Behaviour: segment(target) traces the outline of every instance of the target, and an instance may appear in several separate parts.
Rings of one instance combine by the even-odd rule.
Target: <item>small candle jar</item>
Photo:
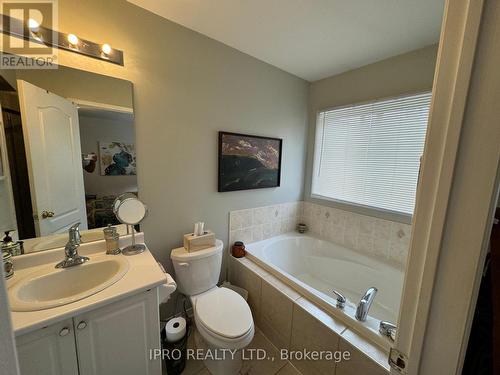
[[[297,223],[297,228],[296,228],[298,232],[302,234],[307,232],[308,230],[308,229],[307,225],[303,223],[299,223],[298,225]]]
[[[244,243],[240,241],[236,241],[232,247],[232,255],[236,258],[240,258],[245,256],[246,254],[245,247]]]

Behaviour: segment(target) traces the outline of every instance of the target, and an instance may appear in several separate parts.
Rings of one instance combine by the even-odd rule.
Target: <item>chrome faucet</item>
[[[361,299],[357,307],[355,316],[357,320],[362,322],[366,321],[367,316],[376,294],[378,290],[374,287],[370,287],[365,293],[363,297]]]
[[[379,333],[389,338],[390,340],[394,342],[395,340],[397,330],[397,326],[389,322],[385,321],[381,321],[379,324]]]
[[[89,258],[78,254],[78,248],[81,242],[81,237],[79,229],[80,222],[69,228],[69,240],[65,247],[65,259],[58,263],[55,267],[58,268],[66,268],[82,264],[89,260]]]
[[[345,306],[346,301],[346,297],[342,294],[339,292],[335,290],[332,290],[333,293],[336,297],[336,307],[340,309],[343,309]]]

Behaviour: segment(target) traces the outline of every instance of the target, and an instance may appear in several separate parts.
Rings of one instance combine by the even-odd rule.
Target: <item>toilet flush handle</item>
[[[179,266],[186,267],[190,266],[188,265],[190,264],[186,262],[183,262],[179,263]]]

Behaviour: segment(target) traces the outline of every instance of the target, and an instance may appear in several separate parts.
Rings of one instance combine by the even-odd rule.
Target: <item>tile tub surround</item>
[[[247,258],[237,259],[230,256],[229,273],[229,281],[233,284],[249,290],[249,302],[256,325],[260,327],[263,333],[278,349],[298,350],[331,351],[342,350],[351,352],[351,360],[336,363],[329,361],[303,361],[291,360],[292,365],[303,374],[360,374],[387,375],[389,370],[386,353],[360,336],[262,268]]]
[[[406,224],[367,216],[309,202],[291,202],[282,204],[233,211],[229,212],[229,247],[236,241],[242,241],[247,244],[265,239],[296,230],[297,223],[302,222],[308,225],[309,232],[330,241],[385,261],[402,269],[406,264],[411,232],[411,226]]]
[[[308,225],[310,232],[332,242],[337,243],[346,247],[384,260],[394,265],[405,268],[411,233],[411,226],[406,224],[367,216],[309,202],[303,202],[300,220]]]
[[[294,231],[296,226],[300,219],[302,214],[302,202],[297,201],[282,204],[259,207],[229,212],[229,243],[230,247],[235,241],[242,241],[247,244],[269,238],[287,232]]]

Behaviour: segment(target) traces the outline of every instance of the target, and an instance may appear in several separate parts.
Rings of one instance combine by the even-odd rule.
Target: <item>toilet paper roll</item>
[[[168,321],[165,327],[166,338],[168,342],[174,342],[178,341],[183,338],[186,332],[186,320],[181,317],[176,317],[178,318],[173,318]]]

